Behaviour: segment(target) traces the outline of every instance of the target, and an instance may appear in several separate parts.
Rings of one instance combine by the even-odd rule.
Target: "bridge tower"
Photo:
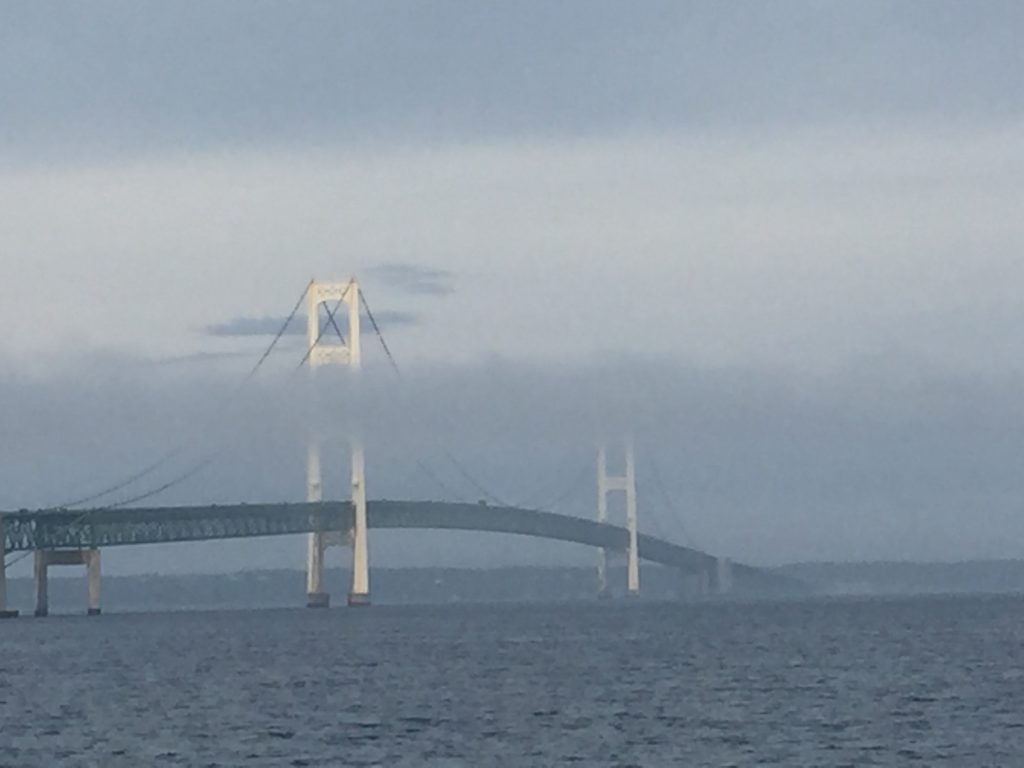
[[[311,379],[318,367],[325,365],[344,365],[357,374],[361,366],[359,291],[358,282],[353,278],[347,282],[312,282],[307,297],[307,322],[308,361]],[[366,507],[365,460],[360,430],[355,426],[350,437],[351,459],[351,493],[353,524],[348,532],[316,532],[309,535],[307,558],[307,606],[312,607],[328,607],[330,596],[322,587],[324,549],[333,544],[350,544],[352,549],[352,574],[348,605],[369,605],[369,575]],[[310,434],[307,457],[307,501],[320,502],[323,497],[319,438],[314,429]],[[334,315],[343,304],[347,310],[347,339],[342,336]],[[322,330],[321,319],[324,312],[326,322],[342,337],[336,341]]]
[[[629,538],[627,548],[627,592],[632,595],[639,594],[638,524],[637,515],[634,444],[631,437],[624,439],[624,473],[619,475],[613,475],[608,473],[607,452],[605,444],[599,445],[597,459],[597,478],[598,492],[597,521],[603,523],[607,522],[608,514],[608,494],[617,491],[624,492],[626,501],[626,521]],[[606,548],[599,548],[597,572],[599,594],[607,594],[607,577],[606,573],[608,554]]]

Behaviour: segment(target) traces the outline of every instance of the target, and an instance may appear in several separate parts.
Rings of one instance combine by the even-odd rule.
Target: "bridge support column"
[[[330,594],[322,590],[323,558],[326,545],[324,532],[312,532],[308,538],[307,565],[307,608],[324,608],[329,606]],[[322,502],[321,469],[319,443],[314,436],[309,442],[307,457],[307,501],[317,503]]]
[[[626,440],[626,484],[627,526],[629,537],[627,557],[627,590],[632,595],[638,595],[640,590],[639,571],[638,536],[638,520],[636,494],[635,466],[634,448],[632,438]]]
[[[357,441],[352,444],[352,469],[351,488],[353,512],[353,525],[351,537],[352,549],[352,568],[351,587],[347,603],[351,606],[368,606],[370,601],[369,588],[368,541],[365,478],[365,460],[362,445]]]
[[[5,551],[0,546],[0,618],[9,618],[7,608],[6,578],[5,555]],[[2,522],[0,522],[0,543],[3,539]]]
[[[718,557],[716,560],[716,590],[719,595],[729,594],[733,588],[732,563],[730,559],[725,557]]]
[[[99,549],[93,549],[83,552],[87,570],[88,592],[88,601],[87,614],[91,616],[101,615],[101,558]]]
[[[607,495],[608,489],[606,485],[607,475],[606,449],[603,444],[598,447],[597,470],[598,495],[597,512],[597,523],[607,523]],[[608,597],[607,571],[608,553],[606,548],[600,547],[597,553],[597,589],[599,597]]]
[[[18,617],[18,611],[8,609],[7,604],[6,569],[6,556],[4,522],[3,515],[0,513],[0,619]]]
[[[50,566],[73,565],[84,565],[87,571],[88,589],[88,601],[87,614],[91,616],[100,615],[100,592],[101,584],[100,553],[98,549],[88,549],[84,550],[35,550],[34,557],[35,614],[38,618],[47,616],[49,611],[48,598],[48,570]]]
[[[710,571],[706,569],[701,569],[698,575],[696,590],[698,596],[705,597],[709,594],[711,581]]]
[[[330,594],[322,589],[323,565],[323,559],[325,548],[324,534],[319,532],[309,534],[307,560],[307,607],[314,608],[324,608],[329,607],[330,599]]]
[[[37,617],[44,617],[48,615],[48,563],[47,552],[43,550],[36,550],[34,553],[34,578],[35,608],[34,615]]]

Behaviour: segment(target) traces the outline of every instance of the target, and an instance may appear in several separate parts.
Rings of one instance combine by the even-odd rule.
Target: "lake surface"
[[[61,617],[0,622],[0,766],[525,766],[572,765],[586,766],[1016,766],[1024,757],[1024,600],[1007,596],[872,600],[814,600],[764,603],[523,605],[107,615],[99,618]]]

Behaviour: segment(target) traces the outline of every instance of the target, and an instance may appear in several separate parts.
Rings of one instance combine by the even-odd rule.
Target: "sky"
[[[107,486],[181,444],[182,466],[215,449],[220,457],[192,481],[156,499],[165,503],[302,498],[305,434],[316,423],[344,464],[345,383],[328,378],[313,391],[291,373],[303,356],[301,337],[291,333],[241,396],[236,389],[310,280],[358,278],[404,375],[396,381],[374,337],[365,337],[370,495],[476,498],[481,493],[444,456],[450,452],[491,493],[524,503],[548,490],[569,514],[593,514],[593,443],[633,432],[640,452],[642,528],[750,561],[1024,557],[1022,454],[1024,211],[1024,10],[1016,2],[869,2],[816,2],[312,3],[0,2],[0,328],[0,509],[50,505]],[[374,544],[374,563],[591,562],[588,551],[519,540],[392,534]],[[115,571],[300,566],[301,541],[208,544],[112,552],[105,565]]]

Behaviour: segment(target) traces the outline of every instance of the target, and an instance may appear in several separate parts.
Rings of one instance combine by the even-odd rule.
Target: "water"
[[[96,619],[68,617],[0,622],[0,766],[548,766],[748,766],[1019,766],[1024,743],[1024,600],[1002,597],[779,602],[754,604],[513,606],[109,615]]]

